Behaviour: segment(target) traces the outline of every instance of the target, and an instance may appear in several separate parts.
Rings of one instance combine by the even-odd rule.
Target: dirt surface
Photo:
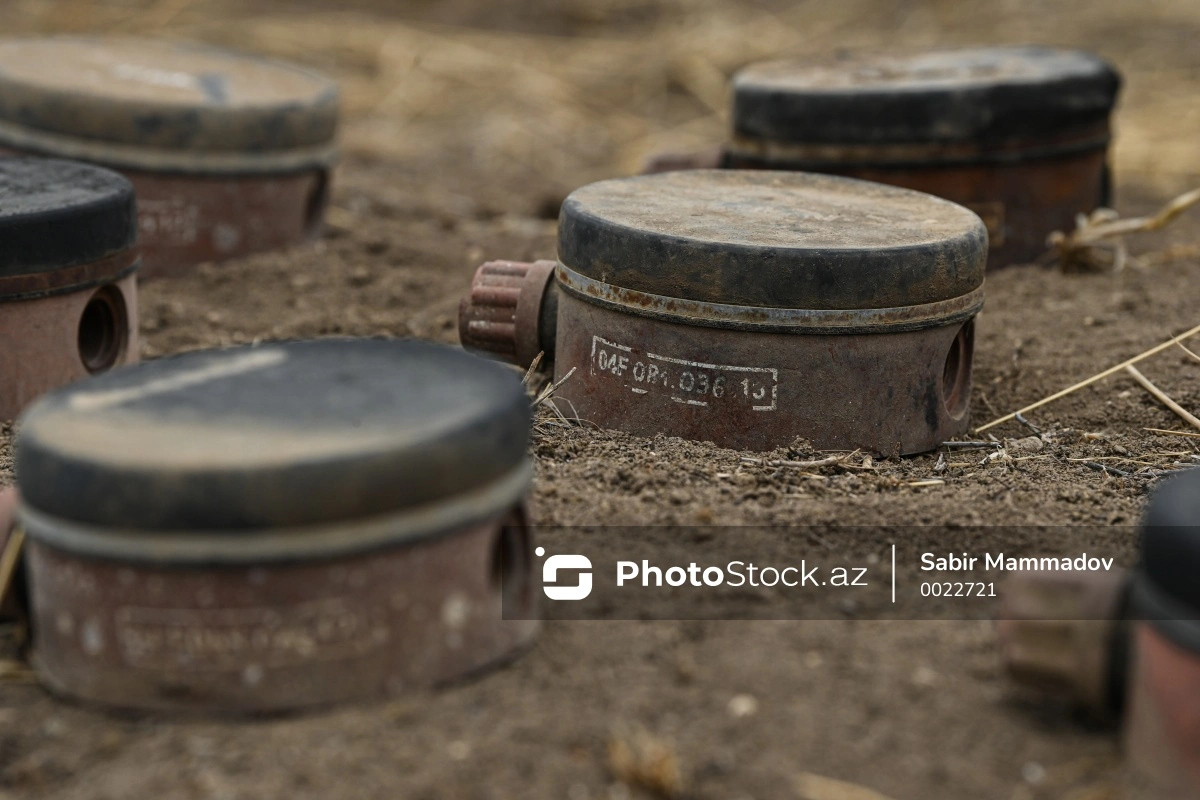
[[[336,335],[412,336],[455,342],[455,306],[482,259],[552,257],[557,206],[575,185],[631,171],[657,149],[710,145],[723,137],[724,83],[731,70],[758,58],[865,48],[1032,41],[1087,46],[1117,61],[1127,76],[1115,163],[1120,211],[1143,212],[1200,180],[1196,132],[1200,119],[1200,11],[1191,0],[1056,2],[1028,0],[734,4],[708,0],[540,0],[518,6],[472,0],[414,3],[401,13],[389,2],[14,0],[0,8],[4,32],[117,31],[189,37],[269,52],[331,71],[346,89],[345,149],[326,235],[311,246],[198,270],[142,287],[143,356],[267,339]],[[870,787],[892,798],[1109,798],[1121,764],[1114,732],[1085,726],[1057,703],[1019,693],[1000,673],[989,622],[551,622],[523,659],[468,684],[370,707],[255,722],[180,721],[100,712],[52,698],[9,662],[0,662],[0,799],[77,798],[567,798],[574,800],[672,795],[739,800],[812,796],[800,785],[808,772]],[[1185,427],[1126,377],[1113,377],[1029,416],[1050,439],[1037,450],[1020,444],[985,464],[981,452],[952,457],[940,472],[936,455],[803,470],[747,464],[739,453],[674,439],[646,440],[565,425],[543,412],[535,437],[534,520],[540,524],[1134,525],[1154,478],[1105,473],[1085,460],[1130,473],[1189,460],[1200,440],[1146,432]],[[1040,266],[1017,267],[990,276],[976,339],[974,419],[986,421],[1080,380],[1197,324],[1200,211],[1137,243],[1135,264],[1116,275],[1066,275]],[[1200,366],[1175,349],[1143,364],[1143,371],[1185,407],[1200,409]],[[1025,439],[1032,431],[1011,423],[992,431],[1001,439]],[[0,465],[11,479],[10,430],[4,429]],[[809,458],[802,445],[769,458]]]

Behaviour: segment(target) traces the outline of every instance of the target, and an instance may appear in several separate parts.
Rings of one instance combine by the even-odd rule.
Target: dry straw
[[[1004,423],[1010,421],[1104,379],[1171,347],[1178,345],[1185,340],[1200,333],[1200,324],[1169,340],[1073,385],[1009,414],[1005,415],[975,429],[977,434]]]
[[[1096,271],[1115,272],[1124,268],[1128,255],[1123,237],[1132,234],[1161,230],[1186,210],[1200,202],[1200,189],[1194,189],[1174,198],[1152,216],[1120,219],[1112,209],[1099,209],[1090,215],[1078,214],[1076,230],[1070,233],[1054,232],[1049,236],[1050,253],[1065,271]]]
[[[17,527],[12,532],[7,541],[5,548],[0,554],[0,606],[13,585],[20,560],[20,555],[23,547],[25,535],[23,529]]]

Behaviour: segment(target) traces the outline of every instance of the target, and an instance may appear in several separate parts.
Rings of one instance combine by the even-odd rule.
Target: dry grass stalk
[[[1131,365],[1125,368],[1127,373],[1132,377],[1145,389],[1165,406],[1185,421],[1200,430],[1200,419],[1190,413],[1149,380],[1136,368]]]
[[[767,460],[745,456],[740,459],[743,463],[772,467],[810,468],[841,464],[859,451],[852,453],[845,453],[837,454],[820,459],[800,461],[788,460]]]
[[[549,383],[533,402],[533,407],[536,408],[544,404],[552,397],[556,390],[564,384],[576,371],[578,367],[572,367],[563,377],[556,382]]]
[[[805,772],[797,776],[794,781],[795,791],[800,800],[891,800],[889,797],[863,786]]]
[[[1150,428],[1143,428],[1143,430],[1149,432],[1161,435],[1169,435],[1187,437],[1200,437],[1200,433],[1187,431],[1176,431],[1164,429]]]
[[[629,786],[643,789],[661,798],[676,798],[682,793],[684,786],[682,771],[679,760],[673,748],[661,739],[643,730],[639,730],[627,735],[613,735],[608,744],[608,768],[616,779]]]
[[[1200,364],[1200,355],[1199,355],[1181,343],[1177,343],[1179,348],[1183,350],[1186,355],[1192,360]]]
[[[25,537],[24,531],[20,528],[15,528],[9,537],[5,549],[0,554],[0,604],[4,599],[10,590],[16,574]]]
[[[36,674],[24,663],[15,659],[0,659],[0,683],[21,684],[32,684],[37,683]]]
[[[522,378],[522,385],[527,388],[530,387],[533,379],[544,358],[544,351],[539,351]]]
[[[1015,412],[1003,416],[975,429],[977,434],[1003,423],[1013,420],[1018,417],[1077,391],[1125,369],[1127,367],[1137,363],[1200,333],[1200,324],[1169,340],[1058,392],[1042,399]]]
[[[1070,233],[1055,231],[1047,240],[1060,266],[1065,271],[1102,272],[1115,272],[1123,269],[1127,261],[1127,251],[1122,237],[1131,234],[1160,230],[1193,205],[1200,203],[1200,189],[1194,189],[1175,198],[1165,205],[1153,216],[1122,219],[1112,209],[1098,209],[1089,215],[1077,215],[1076,230]]]

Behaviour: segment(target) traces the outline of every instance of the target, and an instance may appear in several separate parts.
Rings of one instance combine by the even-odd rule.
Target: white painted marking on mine
[[[80,392],[71,396],[68,404],[75,410],[90,411],[117,406],[152,396],[181,390],[216,380],[269,368],[280,364],[287,360],[286,350],[273,348],[249,352],[225,359],[220,362],[150,381],[141,386],[113,390]]]
[[[754,367],[709,363],[677,358],[648,352],[643,355],[635,355],[633,348],[593,335],[589,368],[592,375],[608,373],[622,380],[634,394],[645,395],[654,387],[711,397],[713,401],[737,397],[750,402],[750,410],[757,412],[777,411],[779,370],[771,367]],[[689,399],[669,393],[669,399],[680,404],[707,407],[713,402]],[[735,383],[727,383],[727,375],[718,373],[734,373],[746,376]],[[769,376],[771,385],[765,385],[765,380],[751,380],[753,375]],[[680,372],[659,365],[675,365],[688,368]]]
[[[117,79],[157,86],[185,89],[190,89],[199,87],[199,81],[195,75],[189,73],[173,70],[168,70],[127,63],[116,63],[111,70],[111,74]]]

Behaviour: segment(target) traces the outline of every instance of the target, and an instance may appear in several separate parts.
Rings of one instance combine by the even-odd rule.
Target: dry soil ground
[[[0,7],[0,32],[112,31],[196,38],[269,52],[332,71],[346,87],[345,151],[326,235],[312,246],[218,266],[143,287],[144,356],[259,339],[340,334],[413,336],[455,342],[455,306],[475,266],[486,257],[552,257],[556,207],[570,189],[595,178],[627,173],[656,148],[699,146],[721,140],[727,73],[746,62],[773,54],[1010,41],[1087,46],[1115,60],[1127,74],[1115,160],[1120,210],[1137,213],[1199,182],[1200,8],[1189,0],[1063,0],[768,2],[742,5],[716,0],[535,0],[531,3],[235,0],[9,0]],[[988,622],[831,622],[552,622],[524,659],[467,685],[374,707],[249,723],[188,722],[101,713],[54,699],[18,675],[0,685],[0,798],[503,798],[623,798],[645,794],[630,770],[613,769],[612,746],[661,751],[660,774],[677,764],[686,798],[799,798],[798,776],[811,772],[867,786],[895,798],[1108,798],[1120,765],[1114,732],[1085,726],[1058,706],[1014,691],[1000,672]],[[907,483],[934,476],[935,456],[877,462],[873,470],[824,469],[818,477],[741,463],[738,453],[701,445],[542,424],[535,440],[534,518],[539,524],[795,524],[1133,525],[1153,480],[1106,475],[1070,459],[1094,459],[1127,471],[1186,459],[1200,441],[1143,430],[1184,427],[1128,379],[1115,377],[1033,415],[1057,440],[1034,458],[979,466],[975,457],[938,474],[945,484],[917,489]],[[991,276],[977,335],[975,419],[991,418],[1099,371],[1199,322],[1199,212],[1136,246],[1146,257],[1117,275],[1067,275],[1031,265]],[[1175,350],[1144,364],[1144,371],[1186,407],[1200,409],[1200,367]],[[994,431],[1003,438],[1027,435],[1011,424]]]

